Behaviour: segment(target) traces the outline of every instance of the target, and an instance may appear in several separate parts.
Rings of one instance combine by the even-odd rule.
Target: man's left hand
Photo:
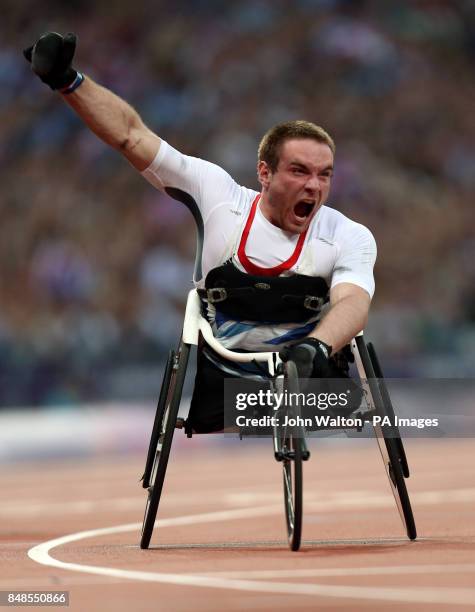
[[[292,345],[285,346],[279,353],[281,358],[284,362],[291,360],[295,362],[297,369],[299,378],[309,378],[313,375],[322,378],[328,378],[332,376],[332,372],[329,362],[329,358],[332,351],[332,347],[317,339],[308,337]]]

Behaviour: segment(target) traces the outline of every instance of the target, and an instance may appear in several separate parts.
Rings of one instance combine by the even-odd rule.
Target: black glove
[[[73,83],[78,76],[78,72],[73,69],[71,65],[75,51],[77,38],[75,34],[71,33],[66,34],[64,37],[55,32],[47,32],[41,36],[35,44],[23,51],[24,56],[31,64],[32,70],[40,79],[54,90],[64,88]]]
[[[310,378],[312,374],[321,378],[328,378],[332,376],[332,370],[329,363],[332,347],[317,339],[313,338],[306,338],[294,344],[285,346],[279,354],[283,362],[290,360],[295,362],[297,369],[299,378]]]

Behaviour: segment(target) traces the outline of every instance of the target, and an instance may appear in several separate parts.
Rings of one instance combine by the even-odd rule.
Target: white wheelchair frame
[[[177,352],[170,351],[156,412],[143,479],[143,487],[147,489],[148,495],[140,544],[141,548],[149,548],[162,491],[174,430],[184,426],[184,421],[177,418],[190,348],[199,345],[200,337],[219,356],[231,362],[248,363],[255,362],[266,364],[270,383],[287,384],[290,391],[298,391],[297,371],[293,362],[282,363],[278,352],[263,352],[241,353],[227,349],[214,337],[210,324],[201,313],[202,305],[197,289],[189,291],[181,339]],[[303,511],[303,486],[302,461],[308,460],[310,455],[306,445],[305,432],[302,428],[279,430],[273,427],[273,437],[274,457],[283,464],[284,501],[289,545],[293,551],[300,549]],[[410,539],[416,539],[417,533],[405,481],[409,476],[407,460],[399,432],[395,426],[373,425],[375,434],[389,481],[403,524]],[[363,331],[350,342],[352,351],[368,409],[360,415],[373,414],[390,417],[393,422],[394,412],[374,347],[364,342]]]

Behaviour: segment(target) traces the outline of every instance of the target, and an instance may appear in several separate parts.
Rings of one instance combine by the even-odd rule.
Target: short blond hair
[[[328,145],[334,155],[335,153],[335,143],[328,133],[321,127],[311,122],[300,120],[295,120],[278,124],[271,128],[263,137],[258,148],[258,161],[265,161],[273,172],[277,171],[282,144],[289,139],[311,139]]]

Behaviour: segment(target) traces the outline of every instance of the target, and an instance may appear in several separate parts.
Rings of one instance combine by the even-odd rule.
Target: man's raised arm
[[[160,138],[146,127],[139,115],[129,104],[115,94],[85,76],[84,82],[71,94],[61,94],[65,100],[99,138],[124,155],[138,171],[143,171],[148,167],[155,157],[159,149],[160,143]]]
[[[33,72],[44,82],[61,93],[63,98],[94,133],[106,143],[124,155],[137,170],[142,171],[149,166],[155,157],[160,147],[160,138],[145,125],[137,112],[125,101],[110,91],[73,69],[71,65],[76,45],[76,36],[68,33],[65,37],[53,32],[45,34],[31,47],[24,51],[25,58],[31,63]]]

